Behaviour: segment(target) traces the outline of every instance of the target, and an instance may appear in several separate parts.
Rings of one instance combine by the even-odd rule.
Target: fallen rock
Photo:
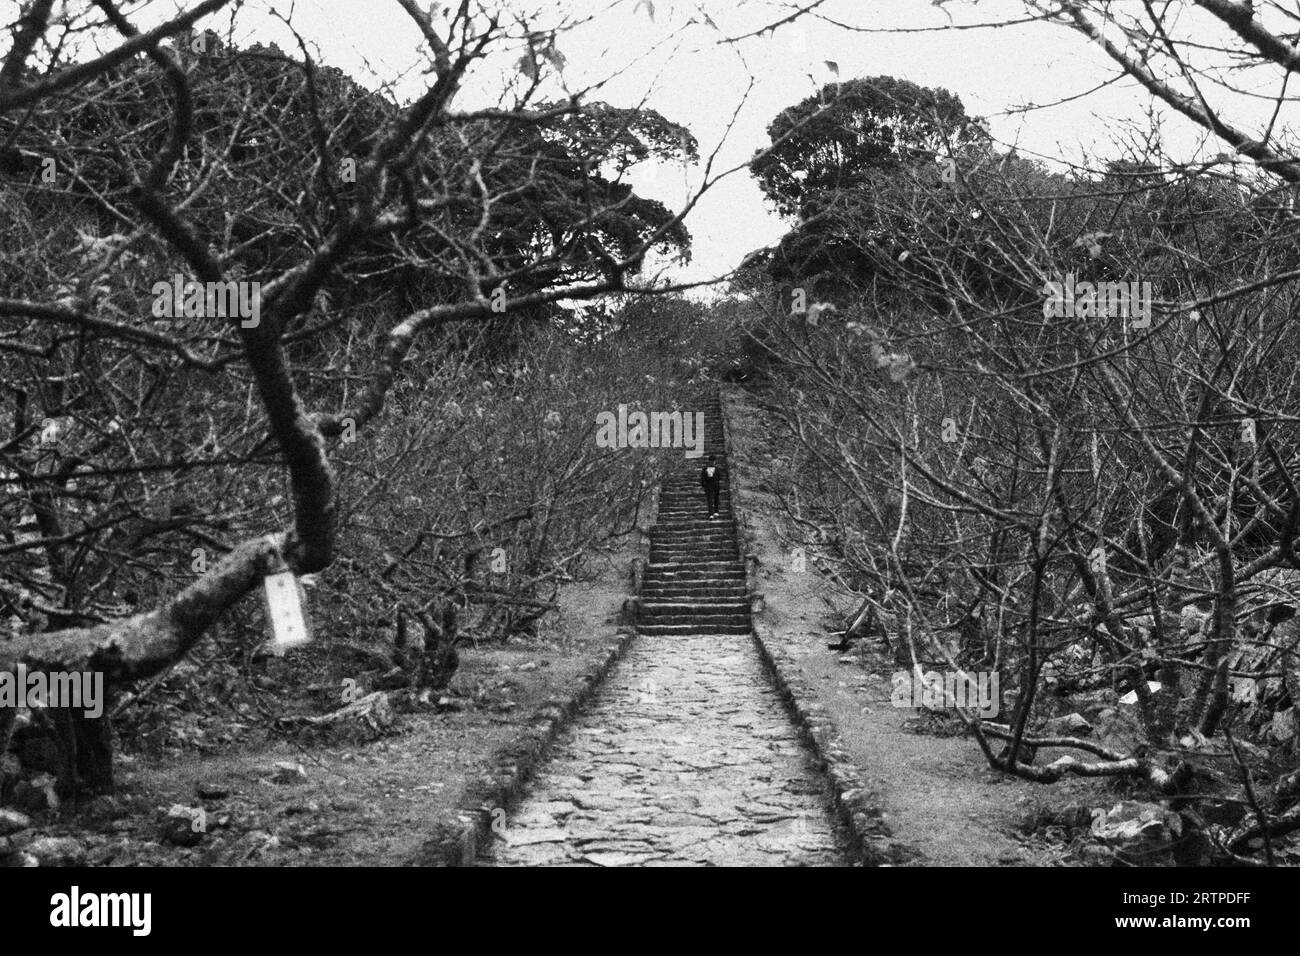
[[[1119,699],[1119,703],[1127,705],[1136,705],[1138,701],[1137,690],[1131,690]],[[1161,689],[1162,684],[1154,681],[1149,681],[1147,685],[1149,690],[1153,694]]]
[[[15,833],[28,829],[31,825],[31,819],[22,813],[11,809],[0,808],[0,837],[7,837]]]
[[[86,857],[86,849],[80,841],[69,837],[40,837],[28,844],[25,852],[36,858],[39,867],[74,867],[83,865]]]
[[[197,846],[203,840],[206,830],[206,815],[202,809],[178,805],[171,807],[162,827],[162,838],[164,842],[183,847]]]
[[[7,836],[0,837],[0,860],[17,854],[33,840],[33,834],[25,831]]]
[[[123,804],[120,800],[108,795],[99,795],[86,802],[81,808],[81,814],[84,819],[96,823],[104,823],[114,820],[125,812]]]
[[[279,848],[281,844],[279,837],[262,830],[251,830],[240,840],[236,850],[240,858],[248,860],[260,857],[269,851]]]
[[[1070,698],[1072,706],[1087,719],[1094,720],[1101,714],[1113,709],[1118,699],[1118,693],[1108,688],[1103,688],[1083,693],[1073,694]]]
[[[219,782],[209,781],[201,781],[196,786],[197,795],[202,799],[207,800],[224,800],[230,796],[231,790],[228,786]]]
[[[92,867],[104,867],[109,865],[122,854],[127,847],[123,842],[104,842],[92,848],[88,853],[86,865]]]
[[[48,774],[40,774],[28,780],[21,780],[14,786],[12,802],[19,809],[34,813],[57,810],[59,806],[59,799],[55,789],[56,779]]]
[[[1043,736],[1069,736],[1076,737],[1085,736],[1091,733],[1092,727],[1088,720],[1078,713],[1072,713],[1067,715],[1050,719],[1045,724],[1043,730]]]
[[[1165,862],[1174,842],[1182,836],[1182,821],[1179,815],[1159,804],[1136,801],[1121,801],[1105,812],[1095,811],[1091,831],[1095,840],[1114,849],[1117,855],[1125,861],[1152,864]]]
[[[307,782],[307,775],[305,769],[301,763],[285,762],[277,762],[274,766],[271,782],[278,785],[299,785]]]
[[[1275,711],[1272,717],[1271,726],[1271,736],[1280,743],[1290,742],[1297,734],[1296,708],[1292,706],[1284,710]]]

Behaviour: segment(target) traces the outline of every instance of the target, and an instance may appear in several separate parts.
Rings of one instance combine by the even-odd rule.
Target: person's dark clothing
[[[701,471],[701,484],[705,492],[708,514],[713,515],[720,512],[720,496],[721,474],[720,468],[715,465],[706,465]]]

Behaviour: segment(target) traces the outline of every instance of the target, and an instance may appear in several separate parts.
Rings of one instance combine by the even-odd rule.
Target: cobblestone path
[[[822,782],[768,680],[748,637],[706,635],[686,637],[641,637],[612,674],[593,705],[560,741],[517,813],[508,818],[490,853],[495,865],[838,865],[843,861],[823,795]]]

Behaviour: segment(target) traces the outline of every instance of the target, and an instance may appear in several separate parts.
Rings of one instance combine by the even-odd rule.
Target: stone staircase
[[[720,400],[715,392],[686,407],[691,411],[703,410],[705,425],[704,456],[696,459],[678,458],[660,490],[657,523],[652,530],[649,561],[644,574],[637,618],[637,633],[651,635],[747,634],[751,631],[750,608],[743,562],[737,545],[736,526],[731,508],[728,470]],[[704,492],[698,476],[711,454],[722,473],[719,518],[708,520]]]

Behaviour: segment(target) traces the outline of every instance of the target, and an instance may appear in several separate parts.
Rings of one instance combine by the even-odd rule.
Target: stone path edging
[[[762,611],[756,610],[751,613],[752,638],[767,671],[805,741],[821,764],[832,792],[834,808],[849,831],[855,849],[866,865],[891,865],[895,859],[890,831],[883,820],[879,795],[870,788],[860,770],[849,756],[842,737],[820,704],[815,703],[815,689],[805,682],[796,663],[772,638],[761,618]],[[746,492],[737,481],[732,488],[732,508],[739,540],[752,526],[747,519]],[[746,578],[749,594],[759,594],[760,583],[757,578],[757,557],[747,550],[745,556]],[[724,393],[721,397],[724,429],[734,455],[729,403]]]
[[[882,818],[879,797],[869,786],[859,769],[849,756],[842,738],[820,704],[807,704],[814,696],[814,688],[803,681],[799,669],[785,651],[764,634],[766,627],[756,619],[753,623],[753,640],[766,669],[803,738],[821,764],[832,792],[834,808],[851,834],[853,848],[867,866],[891,865],[895,861],[894,842]]]
[[[493,811],[498,808],[508,810],[522,797],[533,774],[545,760],[553,744],[597,691],[636,638],[635,632],[619,632],[617,643],[582,677],[579,687],[566,699],[553,699],[536,710],[521,733],[496,751],[493,760],[495,770],[484,775],[479,784],[473,787],[454,824],[441,824],[408,864],[416,866],[470,866],[477,860],[480,845],[492,840]]]

